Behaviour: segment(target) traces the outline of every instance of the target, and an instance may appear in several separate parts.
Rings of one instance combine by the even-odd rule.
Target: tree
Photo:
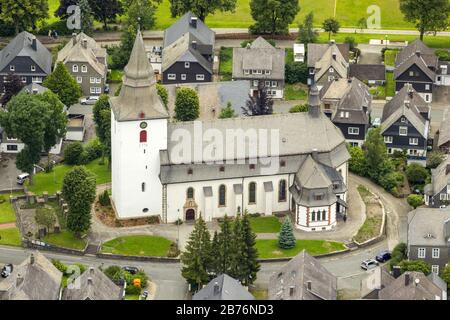
[[[233,118],[237,116],[236,115],[234,109],[233,110],[231,102],[227,102],[227,106],[221,109],[220,116],[219,114],[219,119]]]
[[[289,34],[289,26],[294,20],[300,9],[299,2],[298,0],[251,0],[250,3],[251,14],[256,23],[249,27],[249,32],[256,34],[269,34],[273,35],[278,34]]]
[[[365,176],[366,174],[366,166],[367,168],[366,158],[363,150],[359,147],[349,147],[349,152],[351,157],[349,163],[349,170],[354,173],[361,176]]]
[[[77,103],[82,94],[81,88],[80,86],[68,71],[64,64],[60,60],[57,65],[54,71],[44,80],[43,85],[49,89],[58,96],[61,102],[66,106],[70,106]]]
[[[196,91],[190,88],[179,88],[176,93],[175,110],[175,119],[179,121],[192,121],[198,118],[200,110],[199,109],[199,99]]]
[[[398,266],[400,262],[406,259],[407,259],[407,245],[404,243],[398,243],[394,248],[391,254],[391,260],[389,261],[390,269],[392,270],[394,266]]]
[[[269,115],[273,113],[273,102],[272,98],[268,95],[266,87],[265,87],[260,84],[256,96],[249,95],[249,100],[247,100],[245,107],[242,107],[243,114],[246,116],[250,116]]]
[[[185,249],[181,256],[182,268],[182,275],[187,281],[189,283],[196,288],[200,288],[210,280],[210,276],[209,273],[211,269],[211,244],[210,235],[205,222],[200,215],[195,225],[194,229],[191,233]]]
[[[291,249],[295,247],[296,245],[296,240],[295,236],[293,232],[293,227],[289,217],[286,217],[281,228],[280,232],[278,236],[278,246],[283,249]]]
[[[78,5],[79,0],[60,0],[60,4],[56,11],[55,10],[54,14],[56,17],[60,17],[61,19],[66,20],[68,16],[67,10],[70,6],[74,5]]]
[[[354,51],[357,45],[356,41],[354,37],[347,37],[344,39],[344,43],[349,45],[349,47],[350,51]]]
[[[217,11],[226,12],[234,12],[236,5],[236,0],[170,0],[170,8],[171,14],[173,18],[184,14],[190,11],[197,16],[200,20],[204,22],[207,16],[213,14]]]
[[[231,250],[229,254],[231,257],[231,264],[230,271],[229,275],[233,278],[238,280],[242,282],[247,278],[246,269],[247,254],[246,245],[244,239],[243,229],[242,222],[240,214],[237,214],[233,224],[233,234]]]
[[[375,128],[369,131],[365,142],[363,146],[367,165],[367,173],[369,177],[376,181],[377,181],[388,172],[392,171],[388,164],[387,151],[383,136],[381,134],[381,128]]]
[[[135,39],[138,28],[134,25],[130,25],[125,27],[122,33],[121,38],[121,42],[119,46],[116,46],[111,49],[111,57],[112,61],[111,68],[116,69],[123,69],[127,64],[129,60],[131,54]]]
[[[211,260],[210,269],[211,271],[214,275],[218,275],[220,270],[219,259],[217,255],[212,253],[216,253],[219,252],[220,248],[218,232],[216,231],[215,230],[211,244]]]
[[[100,112],[101,122],[101,129],[104,133],[102,144],[103,146],[103,156],[108,158],[108,166],[111,166],[111,109],[105,109]]]
[[[299,24],[298,39],[299,42],[305,44],[305,49],[307,46],[307,44],[316,42],[319,34],[318,33],[314,28],[314,14],[315,13],[311,12],[305,16],[303,23]]]
[[[324,30],[324,31],[329,33],[329,40],[331,39],[331,35],[332,33],[334,34],[338,33],[338,32],[340,28],[340,24],[336,19],[332,18],[327,18],[329,19],[324,20],[322,26],[322,27]]]
[[[424,202],[423,196],[415,194],[412,194],[408,196],[407,199],[408,204],[414,208],[415,209],[423,204]]]
[[[102,143],[103,145],[105,138],[105,131],[103,130],[104,126],[102,121],[103,119],[100,113],[104,110],[110,110],[109,96],[105,94],[102,94],[99,98],[97,102],[95,104],[93,108],[93,119],[96,126],[96,128],[95,126],[97,136]]]
[[[104,31],[108,29],[108,22],[112,22],[115,21],[116,17],[124,12],[121,0],[89,0],[90,5],[92,10],[92,13],[96,20],[101,21],[103,24]]]
[[[307,84],[308,72],[308,68],[306,63],[296,62],[291,61],[293,62],[287,62],[285,65],[285,74],[286,82],[290,84],[294,84],[299,82]]]
[[[449,290],[450,288],[450,264],[447,264],[442,272],[441,278],[447,283],[447,286]]]
[[[304,105],[297,105],[290,108],[289,113],[293,113],[308,112],[308,108],[309,109],[307,104],[302,104]]]
[[[155,17],[156,8],[158,3],[161,3],[161,0],[125,0],[124,7],[127,8],[125,14],[125,26],[132,26],[136,29],[147,30],[152,29],[155,25],[156,20]]]
[[[406,174],[408,181],[412,184],[424,184],[428,176],[428,172],[422,165],[415,163],[411,163],[413,164],[408,165],[406,169]]]
[[[4,89],[4,93],[0,100],[0,103],[4,106],[9,102],[12,97],[21,91],[24,86],[24,85],[19,76],[15,74],[11,73],[8,73],[4,82],[3,83]]]
[[[54,215],[53,211],[45,208],[40,208],[36,210],[35,219],[35,221],[40,225],[41,225],[45,226],[48,231],[49,232],[51,228],[55,225],[56,219],[55,215]]]
[[[157,82],[156,87],[157,91],[166,109],[168,109],[168,92],[166,88],[162,85],[158,83]]]
[[[221,231],[218,235],[219,251],[214,253],[217,257],[217,270],[218,274],[227,273],[225,274],[230,274],[232,269],[233,257],[232,253],[233,245],[233,234],[231,226],[231,221],[226,214],[220,226]]]
[[[243,235],[243,240],[245,244],[245,252],[246,260],[243,267],[245,271],[245,277],[241,282],[246,286],[253,284],[256,279],[258,271],[260,270],[260,265],[258,261],[258,252],[256,248],[256,235],[251,228],[249,216],[246,211],[242,218],[242,227],[241,231]]]
[[[94,20],[92,11],[89,3],[88,0],[79,0],[78,5],[80,7],[81,19],[81,31],[88,35],[92,34],[93,30]]]
[[[14,25],[15,30],[15,34],[17,34],[22,30],[26,30],[30,28],[35,29],[38,21],[48,18],[48,0],[2,0],[0,3],[0,21]]]
[[[445,157],[445,154],[441,151],[434,151],[427,154],[427,167],[431,169],[434,169],[438,167],[443,161]]]
[[[449,0],[400,0],[400,9],[403,14],[406,21],[409,22],[414,23],[420,34],[420,39],[423,40],[424,34],[429,31],[436,33],[437,31],[446,29],[449,25],[450,5]]]
[[[421,272],[426,275],[428,275],[432,272],[430,267],[425,261],[421,260],[402,260],[399,265],[402,273],[409,271],[414,271]]]
[[[96,197],[96,181],[95,176],[84,167],[80,166],[76,166],[71,170],[66,173],[63,180],[62,191],[63,198],[67,202],[69,211],[67,218],[67,228],[77,236],[89,230],[91,223],[91,207]]]
[[[82,156],[84,149],[83,150],[83,146],[79,141],[68,144],[65,148],[64,151],[64,162],[68,165],[78,165],[82,163]]]

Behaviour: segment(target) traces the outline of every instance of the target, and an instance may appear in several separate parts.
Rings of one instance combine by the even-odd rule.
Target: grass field
[[[82,250],[86,247],[86,241],[82,239],[80,239],[74,236],[74,234],[69,231],[65,230],[58,233],[54,233],[46,235],[43,239],[44,242],[57,246],[71,249]]]
[[[387,97],[391,97],[395,96],[395,89],[394,74],[391,72],[387,72],[386,75],[386,95]]]
[[[280,231],[281,225],[277,217],[271,216],[267,217],[250,217],[250,222],[253,232],[258,233],[277,233]]]
[[[220,60],[219,69],[219,73],[221,81],[230,81],[232,77],[233,61],[233,48],[226,47],[222,47],[219,54]]]
[[[3,197],[4,201],[3,203],[0,203],[0,224],[15,222],[16,218],[15,213],[10,202],[9,201],[9,194],[5,195],[0,195],[0,197]]]
[[[63,165],[59,165],[54,168],[53,172],[48,173],[42,172],[35,175],[33,179],[33,185],[28,187],[29,190],[34,193],[39,195],[46,191],[50,194],[53,194],[61,190],[63,179],[66,172],[70,170],[74,166]],[[102,184],[107,183],[111,181],[111,173],[106,163],[102,165],[99,164],[99,158],[84,166],[96,176],[96,184]]]
[[[286,84],[285,87],[284,96],[285,94],[285,100],[305,100],[307,97],[307,92],[304,90],[298,85]]]
[[[109,241],[105,242],[102,246],[101,252],[105,253],[109,253],[122,255],[145,256],[166,256],[170,246],[172,242],[166,238],[155,236],[138,235],[134,236],[129,236],[119,237]]]
[[[0,245],[5,245],[20,246],[21,244],[21,236],[19,230],[16,228],[8,228],[6,229],[0,229]]]
[[[394,67],[395,65],[395,60],[397,55],[399,51],[400,50],[386,50],[385,55],[385,65],[388,66]]]
[[[338,251],[344,250],[345,246],[339,242],[331,242],[320,240],[297,240],[297,244],[295,248],[286,250],[278,248],[278,240],[274,240],[258,239],[256,242],[256,247],[259,253],[259,258],[265,259],[270,258],[293,257],[303,250],[305,250],[313,256]]]

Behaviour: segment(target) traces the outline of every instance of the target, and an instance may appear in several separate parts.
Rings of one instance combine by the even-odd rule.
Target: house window
[[[425,258],[426,256],[426,249],[424,248],[418,248],[418,258]]]
[[[314,200],[319,201],[323,200],[324,195],[322,194],[315,194],[314,196]]]
[[[87,66],[86,65],[82,65],[81,70],[81,72],[86,73],[87,73]]]
[[[194,188],[190,187],[187,189],[186,196],[188,200],[193,200],[194,198]]]
[[[359,135],[359,128],[353,127],[349,127],[348,130],[348,134],[353,135]]]
[[[340,118],[344,118],[345,114],[342,110],[340,113]]]
[[[249,204],[255,204],[256,202],[256,184],[255,182],[251,182],[249,185]]]
[[[413,156],[418,156],[418,152],[419,153],[417,149],[408,149],[408,155]]]
[[[265,81],[265,87],[270,87],[271,82],[269,81]]]
[[[349,112],[345,112],[345,118],[349,118]]]
[[[251,74],[250,73],[250,70],[244,70],[244,74],[247,75]]]
[[[425,85],[425,90],[428,90],[426,91],[430,90],[430,85],[428,84]]]
[[[330,73],[334,73],[334,70],[331,66],[329,70]]]
[[[73,73],[74,72],[78,72],[78,65],[73,65],[72,68]]]
[[[409,71],[409,75],[410,77],[414,77],[415,74],[414,71]]]
[[[36,71],[36,66],[35,65],[31,65],[31,71]]]
[[[176,74],[168,74],[167,76],[168,80],[176,80]]]
[[[432,265],[431,268],[431,270],[434,274],[439,275],[439,265]]]
[[[278,84],[277,81],[272,81],[272,87],[277,87]]]
[[[316,212],[314,211],[312,211],[311,217],[311,221],[314,221],[312,222],[316,221]]]
[[[146,186],[144,181],[141,185],[141,188],[142,192],[145,192],[145,186]]]
[[[384,138],[384,142],[388,144],[392,144],[393,142],[393,137],[391,136],[385,136]]]
[[[42,77],[32,77],[32,82],[35,83],[42,83]]]
[[[409,140],[409,144],[412,145],[418,145],[418,138],[410,138]]]
[[[255,164],[250,164],[249,166],[250,170],[254,170],[255,168]]]
[[[7,151],[18,151],[18,145],[7,145]]]
[[[271,71],[269,70],[265,70],[265,75],[270,75],[271,73]]]
[[[407,136],[408,132],[408,128],[403,126],[400,126],[399,129],[399,135],[402,136]]]
[[[205,78],[204,74],[197,74],[196,76],[196,80],[199,81],[203,81]]]
[[[262,70],[254,70],[254,72],[252,73],[259,75],[263,74],[262,73]]]
[[[253,85],[254,87],[258,87],[259,83],[259,81],[257,80],[253,80]]]
[[[219,206],[222,207],[226,205],[226,189],[225,185],[220,185],[219,188]]]
[[[188,168],[187,173],[189,174],[187,175],[192,175],[193,173],[193,169],[192,168]]]
[[[403,117],[401,119],[402,124],[403,123],[407,123],[407,119]]]
[[[96,78],[96,83],[99,84],[101,83],[101,78],[99,77]]]
[[[140,136],[139,134],[140,139],[140,143],[146,143],[147,141],[147,132],[146,130],[142,130],[141,132],[140,130]]]
[[[77,78],[77,83],[82,83],[82,77],[78,76],[77,76],[76,80]]]
[[[90,82],[91,84],[95,83],[95,77],[90,77]]]
[[[432,251],[432,258],[438,259],[440,256],[440,249],[438,248],[433,248]]]
[[[101,92],[101,88],[99,87],[90,87],[90,93],[93,94],[100,94]]]
[[[286,179],[285,181],[284,179],[279,181],[279,186],[278,201],[281,202],[285,202],[286,200],[286,186],[287,188]]]
[[[322,213],[322,221],[325,221],[326,219],[327,213],[326,215],[326,210],[323,210]]]
[[[10,71],[14,71],[13,72],[15,71],[15,66],[14,65],[10,65]]]
[[[315,71],[314,73],[314,68],[311,68],[309,71],[309,72],[310,75],[314,75]]]
[[[185,68],[190,68],[190,62],[185,62]]]
[[[187,77],[186,74],[181,74],[181,80],[185,81]]]
[[[27,81],[27,78],[25,77],[21,77],[21,81],[24,83],[28,82]]]
[[[220,172],[224,172],[225,171],[225,167],[224,166],[220,166],[219,170]]]
[[[389,153],[387,154],[392,154],[393,152],[392,148],[388,148],[387,152]]]
[[[286,165],[286,161],[285,160],[281,160],[280,163],[280,167],[285,167]]]

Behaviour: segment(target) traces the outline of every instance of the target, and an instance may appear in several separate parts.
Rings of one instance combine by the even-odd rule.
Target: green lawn
[[[2,245],[21,246],[21,236],[19,230],[20,229],[13,227],[15,228],[0,229],[0,245]]]
[[[386,50],[385,53],[385,65],[388,66],[394,67],[395,65],[395,61],[397,54],[400,51],[398,50]]]
[[[119,237],[104,243],[102,246],[101,252],[105,253],[109,253],[122,255],[145,256],[166,256],[170,246],[172,242],[165,238],[156,236],[136,235],[134,236],[129,236]]]
[[[387,97],[391,97],[395,96],[395,87],[394,74],[391,72],[387,72],[386,75],[386,95]]]
[[[126,294],[125,296],[125,300],[139,300],[140,296],[141,295],[134,295]]]
[[[386,95],[386,90],[384,86],[376,86],[378,87],[373,87],[369,88],[370,94],[372,94],[374,98],[374,99],[378,100],[379,99],[385,99]]]
[[[43,238],[43,241],[50,244],[57,246],[71,249],[82,250],[86,247],[86,242],[84,239],[80,239],[74,236],[75,235],[71,232],[66,230],[64,230],[59,233],[55,233],[49,234]]]
[[[267,217],[250,217],[250,222],[253,232],[258,233],[276,233],[280,232],[281,224],[278,218],[274,216],[269,216]]]
[[[0,195],[0,197],[3,197],[4,201],[3,203],[0,203],[0,224],[15,222],[16,218],[15,213],[9,200],[9,194],[4,194],[6,195]]]
[[[286,84],[285,87],[284,92],[284,96],[285,100],[306,100],[307,96],[307,92],[303,89],[302,89],[301,85],[295,84]]]
[[[33,181],[33,186],[28,186],[28,190],[36,194],[42,194],[45,190],[50,194],[55,194],[56,192],[61,190],[63,179],[66,172],[70,170],[74,166],[63,165],[59,165],[54,168],[53,172],[49,173],[41,172],[34,176]],[[102,184],[107,183],[111,181],[111,173],[106,163],[102,165],[98,164],[101,160],[97,159],[86,165],[86,168],[93,173],[96,177],[96,184]]]
[[[123,71],[123,70],[112,69],[108,81],[111,83],[120,83],[122,81]]]
[[[219,53],[220,60],[219,69],[219,73],[221,81],[230,81],[232,77],[232,71],[233,65],[232,67],[233,59],[233,48],[226,47],[222,47],[220,50],[220,55]]]
[[[295,248],[287,250],[281,249],[278,246],[278,240],[274,240],[258,239],[256,242],[256,247],[259,253],[259,258],[265,259],[269,258],[273,258],[294,257],[300,252],[305,249],[308,253],[314,256],[317,255],[324,254],[332,252],[344,250],[345,246],[339,242],[332,242],[320,240],[297,240],[297,244]]]

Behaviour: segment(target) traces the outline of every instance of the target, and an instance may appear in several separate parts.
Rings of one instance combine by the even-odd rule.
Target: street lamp
[[[180,209],[177,209],[178,214],[177,227],[177,249],[180,250],[179,245],[179,238],[180,234],[179,231],[181,218],[180,217]]]

